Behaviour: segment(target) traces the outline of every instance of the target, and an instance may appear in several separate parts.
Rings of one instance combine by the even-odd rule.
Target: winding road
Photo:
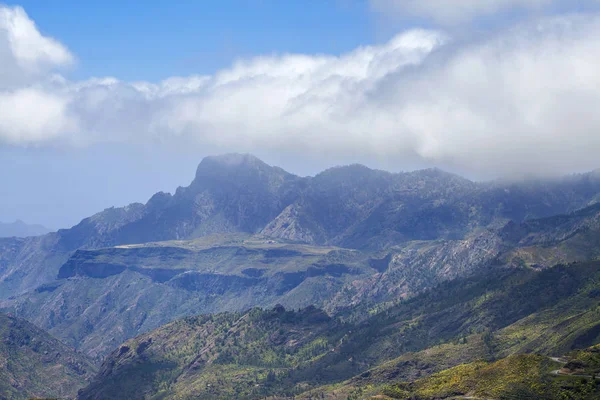
[[[569,374],[561,373],[559,368],[558,370],[555,370],[551,371],[551,374],[557,376],[578,377],[589,378],[593,379],[596,378],[600,378],[600,373],[595,376],[591,375],[577,374]],[[564,358],[560,357],[548,357],[553,361],[559,363],[565,364],[569,361]]]

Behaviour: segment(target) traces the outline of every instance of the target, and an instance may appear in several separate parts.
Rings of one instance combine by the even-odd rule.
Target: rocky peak
[[[386,172],[372,169],[360,164],[353,164],[349,165],[332,167],[320,173],[314,177],[315,184],[334,184],[338,185],[351,182],[356,183],[357,181],[375,179],[381,177],[389,178],[393,174]]]
[[[172,199],[173,197],[170,193],[166,193],[161,191],[153,195],[149,200],[146,205],[146,207],[151,209],[162,208],[166,207]]]
[[[223,175],[225,174],[230,175],[259,171],[278,170],[278,168],[270,166],[251,154],[241,154],[233,153],[216,156],[208,156],[203,159],[197,168],[195,181],[214,174]]]
[[[204,158],[197,168],[195,179],[189,187],[193,189],[227,185],[250,187],[277,188],[285,181],[298,179],[297,177],[289,173],[278,167],[271,166],[254,156],[247,154],[227,154],[218,156],[211,156]]]

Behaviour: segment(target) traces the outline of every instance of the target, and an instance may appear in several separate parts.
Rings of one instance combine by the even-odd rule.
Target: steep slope
[[[16,318],[9,314],[0,313],[0,398],[7,399],[26,399],[35,397],[52,398],[74,397],[79,389],[86,385],[88,381],[96,371],[95,366],[83,355],[66,346],[29,322]]]
[[[358,221],[364,220],[376,205],[385,200],[394,184],[395,175],[382,171],[372,170],[359,164],[345,167],[338,167],[329,169],[313,177],[300,198],[290,205],[263,229],[262,234],[294,240],[308,241],[312,243],[326,243],[331,242]]]
[[[163,398],[190,397],[211,394],[212,398],[229,398],[234,392],[238,398],[260,398],[269,395],[289,395],[312,389],[316,397],[332,388],[316,389],[324,384],[340,382],[358,375],[347,387],[358,388],[379,376],[387,379],[408,380],[461,364],[481,360],[488,361],[525,352],[536,352],[547,356],[564,353],[600,342],[600,321],[598,288],[600,263],[583,263],[547,269],[541,272],[530,270],[507,270],[447,283],[418,297],[401,303],[362,321],[354,323],[328,322],[326,330],[319,324],[311,325],[304,319],[300,326],[263,325],[262,319],[249,321],[247,317],[228,314],[179,322],[127,342],[125,350],[116,350],[105,362],[101,373],[81,398],[99,398],[107,393],[117,393],[128,377],[135,371],[149,371],[143,381],[147,397],[160,393]],[[297,339],[300,347],[288,343],[291,350],[305,354],[302,345],[308,342],[314,343],[310,355],[300,360],[291,356],[284,356],[277,350],[269,358],[274,364],[264,364],[265,356],[255,350],[266,351],[271,345],[265,338],[288,337],[289,332],[311,332],[317,335],[309,340]],[[214,357],[225,353],[233,356],[220,358],[222,362],[217,369],[209,356],[197,369],[192,367],[194,357],[204,354],[203,343],[220,343]],[[261,331],[259,343],[249,342],[236,332],[255,330]],[[230,322],[217,328],[206,322],[206,318],[221,318]],[[155,349],[147,356],[137,354],[138,346]],[[254,312],[261,316],[272,315],[278,311]],[[181,365],[179,359],[186,360],[187,369]]]
[[[343,335],[338,324],[325,314],[313,307],[296,312],[287,311],[279,306],[270,311],[252,310],[244,314],[227,314],[189,318],[173,323],[125,343],[103,364],[100,372],[92,384],[80,392],[79,399],[125,398],[130,399],[157,398],[209,398],[216,399],[239,398],[260,398],[275,390],[281,392],[294,392],[294,384],[304,375],[303,366],[335,346]]]
[[[559,180],[537,182],[529,181],[517,183],[478,183],[435,169],[393,174],[382,171],[372,170],[360,165],[332,168],[314,177],[299,199],[284,210],[279,216],[263,229],[264,234],[291,239],[338,245],[343,247],[379,249],[403,242],[419,240],[462,239],[480,227],[500,227],[511,220],[518,223],[527,219],[546,217],[576,210],[597,201],[600,190],[600,180],[598,172],[567,177]]]
[[[515,183],[496,182],[490,183],[474,183],[458,176],[434,169],[394,175],[395,181],[390,195],[369,213],[369,217],[358,223],[333,243],[347,247],[359,247],[380,248],[412,240],[463,239],[483,227],[499,228],[509,221],[521,222],[530,219],[547,217],[576,210],[596,202],[600,191],[600,174],[595,172],[546,181],[527,181]]]
[[[486,270],[501,267],[526,267],[538,269],[548,268],[558,264],[566,264],[579,261],[594,260],[600,258],[600,205],[594,204],[571,213],[538,219],[530,219],[520,223],[511,221],[499,229],[480,229],[460,240],[445,240],[413,241],[389,247],[386,251],[387,257],[379,272],[366,280],[355,282],[338,293],[328,306],[328,310],[337,311],[343,310],[343,305],[354,306],[362,302],[374,304],[387,302],[394,298],[405,297],[443,281],[466,276]]]
[[[207,157],[200,163],[194,181],[187,187],[178,189],[175,194],[157,193],[145,204],[134,204],[121,208],[111,208],[85,219],[71,229],[61,230],[43,237],[23,240],[14,240],[4,245],[10,248],[10,256],[5,255],[0,241],[0,258],[4,261],[0,268],[0,299],[32,289],[43,282],[48,282],[54,279],[60,267],[74,250],[156,241],[194,238],[213,233],[240,232],[254,233],[264,226],[294,200],[306,181],[288,173],[279,168],[269,166],[252,156],[233,154],[216,157]],[[33,260],[31,254],[37,255]]]
[[[354,398],[370,398],[370,394],[380,393],[378,398],[397,399],[444,399],[469,398],[481,398],[493,400],[508,399],[544,399],[551,400],[574,399],[596,399],[600,394],[600,387],[594,382],[567,381],[552,376],[551,371],[561,365],[547,357],[538,355],[523,354],[513,356],[491,363],[482,361],[461,365],[409,383],[399,383],[359,388],[355,389],[350,396]],[[338,395],[328,396],[330,400],[343,398]]]
[[[157,193],[145,204],[133,204],[120,208],[111,208],[83,220],[76,226],[37,238],[0,240],[0,299],[35,289],[40,284],[54,280],[60,267],[75,250],[160,241],[190,239],[216,233],[253,233],[321,245],[333,245],[348,248],[378,250],[415,240],[466,240],[484,227],[499,228],[511,219],[520,224],[524,219],[545,217],[576,210],[598,201],[600,191],[600,178],[596,172],[553,181],[512,183],[477,183],[435,169],[394,174],[355,165],[330,169],[312,178],[301,178],[269,165],[250,155],[231,154],[217,157],[207,157],[200,163],[193,181],[188,187],[177,189],[176,194]]]
[[[66,249],[72,250],[84,247],[98,248],[117,245],[169,240],[188,239],[214,233],[239,232],[255,233],[284,209],[295,197],[305,181],[278,168],[269,166],[251,155],[231,154],[217,157],[206,157],[199,165],[194,179],[188,187],[178,188],[175,194],[158,193],[151,198],[146,205],[136,204],[120,209],[110,209],[84,220],[70,230],[60,231],[61,245]]]
[[[466,179],[437,170],[427,170],[396,174],[374,170],[358,165],[332,168],[314,177],[300,199],[290,206],[262,231],[266,234],[297,240],[311,240],[317,243],[326,243],[355,248],[384,248],[392,244],[414,240],[423,240],[461,237],[467,232],[469,217],[459,200],[464,196],[469,198],[477,193],[478,185]]]
[[[255,157],[248,155],[232,154],[218,157],[207,157],[199,164],[194,181],[186,188],[180,188],[171,198],[167,195],[156,195],[146,207],[146,215],[121,229],[112,236],[110,245],[178,239],[188,239],[216,233],[237,232],[255,233],[281,212],[287,205],[297,197],[305,181],[276,167],[269,166]]]
[[[96,250],[78,250],[59,270],[60,281],[40,286],[34,291],[8,301],[0,302],[0,306],[34,322],[69,344],[96,358],[103,357],[123,341],[183,316],[228,311],[242,311],[255,306],[273,306],[279,302],[288,307],[305,307],[312,304],[323,305],[345,285],[369,276],[375,272],[368,255],[354,250],[289,243],[262,237],[239,234],[208,236],[191,241],[175,241],[123,246]]]
[[[59,269],[63,263],[67,261],[69,253],[56,250],[59,239],[57,232],[42,236],[25,238],[0,238],[0,300],[5,299],[16,293],[20,293],[26,290],[35,288],[47,282],[51,282],[55,280]]]
[[[487,270],[499,268],[497,260],[503,253],[503,242],[497,231],[491,230],[484,231],[470,235],[461,240],[412,241],[390,247],[386,251],[377,253],[382,258],[372,264],[378,271],[366,279],[357,280],[346,286],[336,294],[326,307],[329,312],[340,312],[346,309],[352,309],[361,303],[374,305],[412,296],[445,281],[467,276]]]
[[[143,245],[131,245],[95,250],[79,250],[62,266],[58,274],[60,281],[39,286],[36,290],[9,301],[0,302],[0,306],[34,322],[66,342],[95,358],[104,356],[122,341],[184,316],[210,312],[241,311],[254,306],[271,306],[280,303],[287,307],[303,307],[313,304],[332,314],[357,314],[357,310],[381,309],[401,298],[408,298],[443,282],[489,271],[494,274],[500,269],[532,265],[537,268],[552,266],[551,261],[570,262],[593,257],[600,235],[596,228],[598,206],[592,206],[575,213],[538,220],[529,220],[521,224],[510,224],[499,230],[484,230],[461,240],[414,241],[391,247],[386,251],[373,253],[329,247],[304,245],[257,236],[237,234],[207,236],[191,241],[160,242]],[[536,263],[524,262],[525,254],[540,259],[540,255],[557,254],[561,257],[548,257]]]
[[[19,273],[31,264],[60,265],[54,276],[26,274],[12,281],[38,284],[35,290],[9,300],[0,302],[0,306],[34,322],[66,342],[95,358],[101,358],[121,342],[183,316],[228,311],[240,311],[256,306],[268,307],[280,303],[287,307],[303,307],[313,304],[332,314],[356,313],[356,306],[367,314],[371,308],[378,309],[401,298],[408,298],[446,281],[505,267],[532,266],[538,268],[565,262],[594,258],[600,236],[598,229],[598,206],[594,205],[570,214],[510,224],[500,229],[478,229],[464,238],[405,242],[374,253],[322,246],[313,246],[245,234],[212,235],[189,241],[171,241],[55,254],[49,257],[43,252],[30,251],[30,257],[23,259]],[[3,256],[7,257],[27,251],[28,240],[14,241],[8,240]],[[50,248],[61,241],[50,235],[36,240]],[[337,176],[344,168],[329,173],[331,179],[350,185],[351,178]],[[370,170],[355,165],[353,175],[370,174]],[[375,171],[382,180],[391,179],[392,174]],[[435,177],[446,177],[440,171],[429,171]],[[335,198],[343,197],[343,193],[336,193]],[[11,249],[8,244],[19,244]]]
[[[571,213],[535,220],[529,220],[520,224],[510,223],[499,232],[504,243],[504,247],[508,249],[501,260],[514,265],[527,265],[539,268],[546,267],[559,263],[597,259],[600,255],[600,206],[596,204]]]

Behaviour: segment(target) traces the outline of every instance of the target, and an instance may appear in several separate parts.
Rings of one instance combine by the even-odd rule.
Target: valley
[[[96,1],[0,0],[0,400],[600,400],[600,0],[358,0]]]
[[[435,169],[395,174],[355,165],[330,169],[312,178],[297,177],[248,155],[228,155],[203,159],[191,185],[172,194],[158,193],[146,203],[108,209],[89,218],[72,228],[37,237],[0,239],[0,310],[33,323],[82,357],[93,373],[76,382],[79,399],[125,398],[130,399],[224,399],[301,398],[360,399],[378,395],[393,398],[507,397],[515,384],[525,390],[554,390],[546,380],[548,367],[557,367],[548,357],[569,356],[600,343],[600,207],[600,180],[595,172],[546,182],[476,183]],[[488,376],[497,376],[494,388],[479,385]],[[510,370],[531,372],[507,375]]]

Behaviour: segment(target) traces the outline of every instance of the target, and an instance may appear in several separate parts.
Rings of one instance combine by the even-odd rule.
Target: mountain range
[[[50,232],[51,230],[43,226],[38,224],[34,225],[27,224],[21,220],[17,220],[12,223],[6,223],[0,222],[0,238],[7,237],[23,237],[38,236],[46,234]]]
[[[266,164],[251,155],[232,154],[218,157],[207,157],[199,164],[194,181],[186,188],[178,188],[175,194],[157,193],[145,204],[134,204],[121,208],[110,208],[84,220],[72,228],[35,238],[19,238],[0,239],[0,299],[28,291],[55,279],[60,268],[74,251],[161,241],[193,239],[213,234],[232,233],[260,234],[271,237],[317,245],[335,246],[368,251],[381,251],[398,244],[412,241],[461,240],[484,228],[500,227],[509,221],[519,223],[527,219],[547,217],[577,210],[597,202],[600,191],[600,173],[595,172],[548,181],[512,183],[477,183],[435,169],[393,174],[356,165],[332,168],[312,177],[302,178]]]
[[[594,262],[551,268],[542,272],[520,269],[504,270],[445,283],[408,301],[389,307],[385,311],[356,322],[340,321],[313,307],[291,312],[279,305],[271,310],[253,309],[244,313],[228,313],[182,319],[124,343],[105,360],[93,382],[78,395],[80,399],[129,398],[209,398],[220,399],[277,396],[304,398],[346,398],[356,391],[373,395],[386,392],[386,385],[411,381],[461,365],[487,367],[497,361],[511,362],[516,355],[536,353],[530,361],[532,370],[542,364],[560,367],[559,362],[552,362],[551,356],[567,354],[577,349],[585,349],[600,341],[599,289],[596,283],[600,275],[600,263]],[[527,383],[529,391],[542,377],[528,375],[538,372],[524,371],[519,383]],[[535,389],[541,393],[532,398],[549,398],[553,384]],[[495,395],[508,395],[513,388],[507,382]],[[456,393],[440,387],[453,396],[470,394],[470,387]],[[477,389],[490,395],[490,388],[481,387]]]
[[[444,398],[453,395],[432,388],[432,380],[451,376],[462,382],[454,395],[507,396],[509,388],[491,390],[478,384],[481,374],[506,374],[506,366],[526,365],[539,372],[560,363],[547,358],[562,354],[575,359],[600,341],[598,310],[600,237],[600,175],[598,171],[548,180],[476,182],[435,169],[392,174],[358,165],[331,168],[313,177],[298,177],[249,155],[232,154],[202,159],[192,183],[172,194],[156,193],[147,203],[107,209],[70,228],[34,237],[0,239],[0,310],[40,331],[37,336],[52,334],[81,359],[87,373],[69,387],[83,388],[79,398],[254,398],[296,396],[303,398],[366,398],[371,395],[398,398]],[[554,390],[554,381],[542,388],[570,396],[578,390],[575,386]],[[511,378],[528,391],[536,382]]]

